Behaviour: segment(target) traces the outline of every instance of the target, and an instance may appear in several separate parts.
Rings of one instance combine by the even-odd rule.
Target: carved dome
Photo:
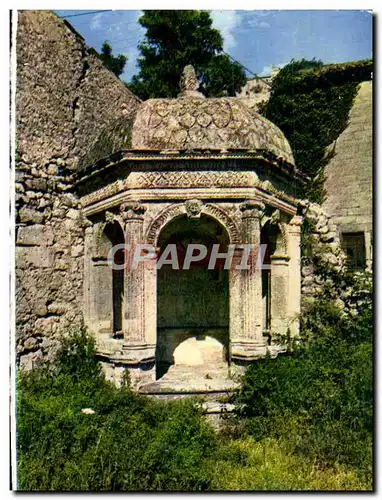
[[[192,67],[187,66],[181,80],[181,93],[177,99],[149,99],[142,104],[137,113],[132,132],[132,145],[133,149],[156,150],[191,150],[196,149],[221,150],[232,149],[265,150],[293,165],[294,161],[290,145],[279,128],[271,122],[248,107],[245,103],[245,99],[233,98],[206,98],[197,91]]]

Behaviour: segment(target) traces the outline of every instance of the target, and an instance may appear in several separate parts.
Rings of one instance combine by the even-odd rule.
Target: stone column
[[[112,292],[113,288],[112,271],[108,264],[107,258],[102,257],[93,259],[93,273],[95,296],[93,302],[94,307],[92,316],[95,320],[93,324],[95,329],[98,333],[106,333],[110,335],[113,329],[113,296]]]
[[[289,273],[289,265],[290,259],[286,254],[276,250],[274,254],[271,257],[271,327],[272,343],[278,343],[279,337],[287,334],[288,324],[288,297],[290,292]]]
[[[250,244],[254,246],[247,261],[248,269],[241,270],[241,302],[242,328],[241,332],[233,332],[233,337],[231,343],[231,352],[232,358],[247,360],[255,359],[266,354],[266,341],[263,337],[262,332],[262,296],[261,269],[257,269],[258,255],[260,248],[260,224],[261,210],[265,207],[259,200],[248,200],[239,207],[242,212],[242,240],[243,244]],[[244,246],[244,255],[246,255],[246,250]]]
[[[243,252],[243,248],[235,248],[229,271],[229,341],[230,349],[229,358],[239,350],[240,346],[243,328],[242,296],[241,289],[241,271],[237,269],[242,260]]]
[[[299,333],[299,320],[301,301],[301,226],[303,222],[303,217],[299,216],[294,216],[286,227],[287,229],[288,249],[288,253],[290,257],[289,268],[289,290],[288,313],[290,331],[292,336],[297,336]]]
[[[92,260],[93,246],[93,225],[87,218],[83,224],[85,236],[84,234],[84,321],[91,331],[93,331],[93,322],[94,314],[92,300],[92,292],[94,288],[92,284],[93,274],[93,264]]]
[[[372,251],[372,232],[370,231],[365,231],[364,235],[365,241],[365,259],[366,269],[371,270],[372,270],[372,264],[373,260]]]
[[[125,308],[123,316],[123,330],[125,340],[130,344],[141,344],[145,342],[144,307],[145,307],[144,294],[144,263],[139,263],[134,270],[132,266],[132,259],[136,246],[144,243],[143,238],[143,225],[144,215],[146,208],[137,202],[133,204],[123,204],[121,207],[121,215],[125,225],[125,243],[127,249],[125,253],[125,267],[124,286]]]

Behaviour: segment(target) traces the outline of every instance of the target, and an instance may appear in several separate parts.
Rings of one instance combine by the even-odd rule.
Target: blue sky
[[[281,66],[293,59],[320,59],[325,63],[350,61],[372,57],[372,14],[363,10],[262,10],[253,11],[245,10],[232,11],[226,10],[221,11],[211,10],[211,14],[215,27],[220,30],[224,40],[224,50],[256,74],[269,75],[272,66]],[[116,10],[111,12],[100,12],[88,15],[72,17],[67,19],[84,38],[87,44],[98,50],[106,39],[111,45],[115,55],[122,53],[129,57],[122,79],[128,81],[138,72],[136,61],[139,56],[137,45],[144,38],[145,30],[137,23],[142,11],[132,10]],[[55,12],[61,17],[90,11],[59,10]]]

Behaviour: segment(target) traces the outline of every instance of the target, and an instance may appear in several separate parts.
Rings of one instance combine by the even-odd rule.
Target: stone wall
[[[373,174],[372,151],[372,81],[365,81],[360,86],[352,108],[349,115],[349,122],[348,126],[335,142],[334,147],[335,155],[326,168],[325,172],[326,176],[325,187],[327,198],[323,206],[324,210],[331,216],[333,223],[337,224],[340,232],[365,232],[366,258],[369,264],[371,259],[372,205],[372,180]]]
[[[109,121],[122,116],[133,117],[140,102],[117,77],[106,69],[96,54],[88,49],[80,35],[50,11],[21,11],[18,15],[17,37],[16,142],[16,326],[16,349],[22,365],[30,367],[35,360],[53,352],[60,334],[81,325],[83,306],[83,238],[85,222],[73,189],[73,174],[89,145]]]
[[[302,303],[306,302],[317,297],[321,294],[324,283],[324,278],[319,270],[324,269],[329,272],[340,273],[345,270],[346,256],[341,248],[341,244],[337,229],[331,217],[329,217],[320,205],[306,201],[300,203],[303,208],[304,216],[304,226],[302,239],[301,278],[301,285]]]

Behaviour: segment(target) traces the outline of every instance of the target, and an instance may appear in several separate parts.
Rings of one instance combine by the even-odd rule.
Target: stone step
[[[227,393],[234,391],[239,387],[239,383],[229,377],[228,365],[222,364],[208,367],[204,366],[197,366],[174,365],[168,371],[162,378],[154,382],[147,383],[139,387],[139,392],[147,394],[194,394]]]

